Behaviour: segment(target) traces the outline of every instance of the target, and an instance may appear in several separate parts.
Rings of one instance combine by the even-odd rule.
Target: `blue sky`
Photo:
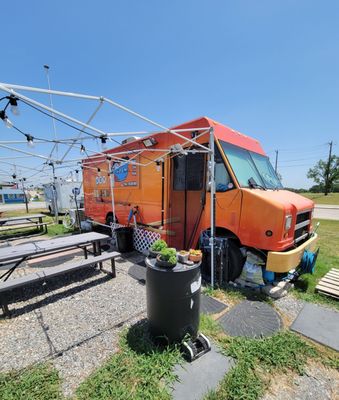
[[[64,1],[50,2],[37,0],[27,1],[20,0],[6,3],[2,8],[6,15],[1,25],[3,35],[0,69],[0,81],[44,88],[47,84],[43,64],[50,65],[51,84],[54,89],[107,96],[167,126],[171,126],[200,116],[205,115],[258,139],[274,163],[274,150],[279,148],[279,169],[285,186],[307,187],[312,184],[305,176],[307,171],[318,159],[327,157],[329,140],[337,142],[339,127],[339,1],[331,1],[214,0],[130,1]],[[138,120],[105,106],[93,122],[96,127],[109,131],[151,129]],[[22,105],[20,117],[9,116],[18,128],[37,137],[53,138],[52,121]],[[72,101],[54,96],[53,101],[56,108],[84,120],[88,118],[96,105],[87,101]],[[1,140],[21,140],[21,135],[0,125]],[[74,137],[75,131],[57,124],[58,137]],[[17,164],[33,167],[40,165],[44,161],[18,159]],[[33,151],[46,155],[50,147],[45,145],[37,145]],[[1,149],[0,157],[14,156],[15,153]],[[0,173],[12,167],[0,163]],[[48,98],[41,96],[34,97],[48,104]],[[97,150],[97,144],[88,142],[88,147]],[[19,172],[28,176],[28,172],[20,166]],[[77,149],[71,155],[76,158],[80,155]],[[16,147],[26,150],[25,144]],[[67,149],[59,148],[61,154]],[[336,144],[333,152],[338,153]]]

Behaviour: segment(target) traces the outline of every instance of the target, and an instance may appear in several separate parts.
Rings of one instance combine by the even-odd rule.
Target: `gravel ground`
[[[82,380],[98,367],[117,350],[118,333],[125,327],[145,317],[146,312],[145,288],[127,274],[128,268],[135,262],[139,262],[141,256],[134,253],[129,259],[116,259],[117,278],[113,279],[108,275],[97,270],[89,269],[67,274],[49,281],[44,285],[36,285],[13,294],[13,303],[9,305],[12,315],[11,319],[0,320],[0,372],[23,368],[32,364],[50,359],[59,372],[63,383],[63,391],[65,395],[71,395]],[[34,266],[26,266],[16,271],[17,276],[33,272],[43,266],[35,262]],[[57,263],[78,258],[79,254],[73,253],[63,259],[57,258]],[[44,261],[43,267],[55,264],[55,260]],[[103,264],[109,270],[110,262]]]
[[[61,377],[63,393],[67,396],[71,396],[81,381],[103,364],[106,359],[117,351],[117,342],[121,330],[145,317],[146,313],[145,287],[126,274],[130,266],[144,259],[139,253],[133,253],[116,260],[117,277],[113,279],[98,270],[89,269],[67,274],[49,281],[43,286],[38,284],[13,293],[12,302],[9,307],[12,312],[12,319],[0,319],[0,372],[23,368],[37,362],[51,360]],[[271,386],[262,400],[316,400],[335,399],[338,392],[338,372],[326,368],[321,365],[312,365],[307,367],[306,374],[302,376],[290,374],[273,378]],[[281,313],[286,326],[293,322],[305,303],[290,295],[274,301],[276,309]],[[72,252],[65,256],[33,263],[27,263],[15,271],[16,277],[36,271],[43,267],[56,265],[83,256],[78,252]],[[21,239],[10,243],[14,245],[31,239]],[[109,262],[104,265],[109,270]]]
[[[287,374],[289,375],[280,375],[274,379],[269,389],[262,399],[263,400],[337,400],[339,391],[339,372],[332,369],[329,369],[319,364],[308,365],[303,376]]]
[[[281,313],[286,317],[287,317],[289,323],[292,324],[302,309],[305,303],[303,300],[296,299],[293,295],[289,294],[288,295],[279,299],[275,300],[274,299],[274,304],[277,310]]]

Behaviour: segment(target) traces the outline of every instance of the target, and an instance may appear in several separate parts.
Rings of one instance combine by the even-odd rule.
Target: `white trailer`
[[[51,183],[43,185],[46,204],[46,206],[53,215],[56,213],[55,206],[56,203],[58,214],[64,214],[67,210],[76,208],[74,192],[77,190],[77,199],[78,207],[83,208],[84,198],[81,182],[67,181],[63,182],[57,182],[54,184]]]

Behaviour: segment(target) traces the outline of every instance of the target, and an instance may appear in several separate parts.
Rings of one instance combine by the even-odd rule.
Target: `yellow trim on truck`
[[[274,252],[272,251],[268,252],[266,268],[269,271],[280,273],[285,273],[298,266],[305,250],[315,251],[316,243],[318,239],[318,235],[315,233],[308,240],[296,248],[292,250],[284,252]]]

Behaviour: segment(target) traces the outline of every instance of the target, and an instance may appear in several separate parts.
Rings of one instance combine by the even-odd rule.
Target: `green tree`
[[[309,179],[313,179],[315,183],[324,188],[324,194],[326,195],[333,190],[333,186],[335,182],[339,180],[339,157],[335,155],[330,157],[330,162],[322,160],[319,160],[314,167],[309,169],[307,176]]]

